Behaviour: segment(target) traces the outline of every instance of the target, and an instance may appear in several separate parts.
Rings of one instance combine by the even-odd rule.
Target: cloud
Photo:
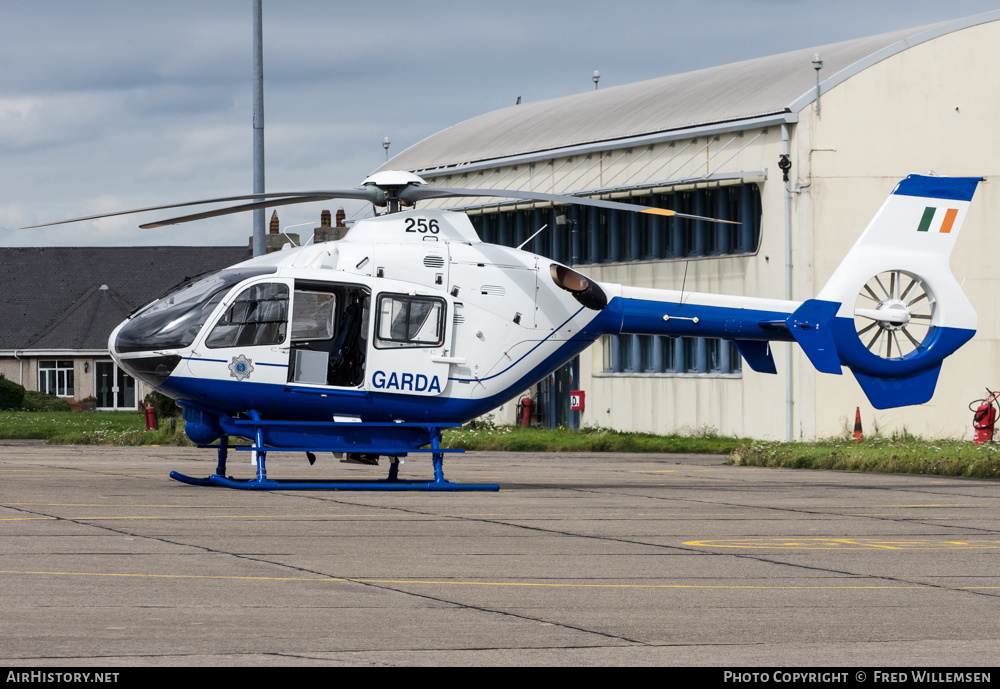
[[[601,70],[601,88],[739,60],[967,15],[994,8],[989,0],[954,0],[946,5],[928,0],[844,1],[834,4],[812,0],[710,0],[700,3],[660,0],[545,2],[518,0],[489,4],[433,0],[421,4],[388,0],[377,5],[295,0],[264,0],[265,133],[268,188],[284,190],[353,187],[385,160],[382,137],[390,136],[392,155],[457,122],[514,103],[519,95],[526,103],[593,89],[592,71]],[[180,1],[159,4],[121,0],[40,0],[0,4],[5,39],[0,45],[0,229],[98,212],[251,191],[251,10],[246,0]],[[25,234],[0,230],[0,244],[7,246],[105,244],[243,244],[250,233],[250,215],[224,217],[146,234],[135,229],[144,218],[128,217]],[[322,204],[280,209],[283,226],[317,217]],[[344,203],[349,215],[366,210],[364,204]]]

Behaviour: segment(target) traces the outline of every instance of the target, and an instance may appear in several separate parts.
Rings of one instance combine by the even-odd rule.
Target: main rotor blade
[[[19,229],[31,229],[124,215],[182,207],[256,199],[281,198],[303,198],[307,197],[311,200],[341,198],[363,200],[373,202],[380,201],[384,194],[375,187],[365,187],[352,189],[340,190],[297,192],[275,192],[234,196],[170,204],[87,216],[24,227]],[[296,202],[287,200],[285,204],[272,203],[267,205],[285,205]]]
[[[220,209],[157,221],[140,225],[140,229],[152,229],[204,219],[253,210],[302,203],[325,200],[333,198],[343,198],[339,195],[335,196],[325,194],[319,195],[297,197],[274,200],[267,200],[239,206]]]
[[[493,190],[411,186],[402,190],[399,195],[401,200],[414,201],[432,198],[461,197],[486,197],[523,199],[539,201],[548,201],[561,204],[571,204],[626,211],[700,220],[711,222],[740,225],[739,222],[681,213],[671,210],[612,201],[567,195],[507,190]]]

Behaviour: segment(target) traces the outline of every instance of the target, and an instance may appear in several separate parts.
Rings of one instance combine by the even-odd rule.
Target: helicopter
[[[942,361],[975,335],[977,314],[948,267],[952,248],[981,178],[909,175],[899,183],[815,299],[799,301],[645,288],[598,282],[570,267],[524,250],[481,242],[466,213],[415,207],[420,200],[453,197],[498,197],[590,206],[730,223],[603,199],[519,191],[431,187],[413,173],[383,170],[355,189],[235,196],[78,218],[66,222],[210,203],[242,201],[251,202],[140,225],[153,228],[260,208],[336,198],[363,199],[387,212],[356,222],[341,240],[279,250],[191,280],[132,313],[109,337],[109,350],[119,366],[181,405],[187,436],[199,446],[217,448],[217,471],[205,479],[170,473],[182,483],[247,489],[408,490],[499,490],[498,484],[457,484],[444,479],[442,446],[440,433],[496,408],[567,362],[603,335],[627,334],[705,337],[730,339],[753,371],[776,374],[770,342],[797,342],[817,371],[836,375],[849,367],[873,406],[880,409],[924,403],[932,397]],[[388,457],[389,477],[365,482],[324,480],[282,481],[267,477],[265,459],[268,452],[305,452],[312,464],[316,452],[334,452],[371,464]],[[252,444],[231,448],[252,452],[256,477],[246,480],[225,476],[230,437],[245,438]],[[433,481],[401,479],[398,473],[400,459],[419,451],[433,455]]]

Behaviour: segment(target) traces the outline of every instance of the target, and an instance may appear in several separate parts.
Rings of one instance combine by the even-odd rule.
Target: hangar
[[[926,437],[961,437],[970,435],[969,401],[983,397],[985,386],[1000,386],[997,304],[1000,285],[990,258],[1000,256],[995,218],[1000,205],[997,171],[1000,77],[990,58],[1000,39],[1000,10],[985,14],[501,109],[449,127],[395,156],[382,168],[412,170],[434,186],[504,188],[625,200],[740,221],[739,227],[523,202],[440,201],[428,205],[467,208],[483,240],[517,247],[545,224],[549,226],[524,247],[576,267],[596,280],[651,287],[800,300],[814,297],[896,184],[910,173],[983,177],[952,260],[952,268],[979,314],[976,338],[944,363],[934,398],[924,406],[874,410],[849,371],[840,376],[817,373],[797,346],[776,344],[777,376],[757,373],[744,366],[736,349],[726,340],[625,335],[605,338],[530,391],[548,425],[578,425],[653,432],[715,430],[720,433],[768,439],[809,439],[842,435],[853,423],[857,406],[869,431],[914,433]],[[569,411],[569,389],[586,392],[584,411]],[[512,402],[498,412],[506,422],[515,421]]]

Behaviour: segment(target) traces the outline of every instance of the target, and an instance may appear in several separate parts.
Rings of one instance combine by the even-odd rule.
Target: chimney
[[[276,210],[272,214],[270,221],[269,232],[271,234],[278,234],[280,231],[280,225]]]
[[[336,226],[331,228],[331,216],[330,211],[326,210],[322,211],[321,216],[321,222],[319,227],[314,228],[314,243],[318,243],[330,241],[336,241],[344,237],[348,229],[345,223],[346,215],[344,209],[343,208],[336,210]]]

